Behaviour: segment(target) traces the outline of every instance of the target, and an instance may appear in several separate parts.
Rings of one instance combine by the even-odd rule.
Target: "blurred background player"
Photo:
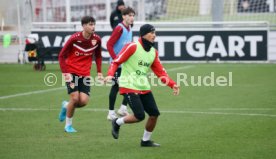
[[[122,22],[123,21],[122,12],[123,9],[125,9],[125,4],[123,0],[118,0],[117,3],[116,9],[111,13],[110,18],[110,24],[113,30],[120,22]]]
[[[72,126],[72,121],[75,109],[76,108],[84,107],[88,103],[90,94],[90,71],[92,63],[93,57],[94,55],[97,67],[98,78],[101,79],[103,78],[101,71],[102,58],[101,53],[101,39],[98,35],[94,33],[95,27],[95,19],[90,16],[85,16],[81,19],[81,23],[83,28],[83,32],[77,32],[71,36],[62,49],[59,55],[59,61],[61,70],[65,78],[66,83],[69,96],[70,96],[69,102],[63,101],[61,111],[59,115],[59,119],[62,123],[66,117],[65,132],[71,133],[76,131]]]
[[[125,46],[120,53],[113,62],[110,67],[108,71],[108,75],[105,79],[105,81],[110,81],[113,77],[118,67],[122,64],[122,73],[119,81],[120,93],[124,95],[127,99],[130,106],[134,114],[132,114],[116,119],[112,120],[112,132],[113,138],[118,139],[120,126],[124,124],[129,124],[139,122],[145,119],[145,111],[149,116],[145,126],[144,134],[140,143],[142,147],[156,147],[161,146],[150,139],[153,131],[156,125],[158,116],[160,115],[160,113],[154,99],[153,95],[151,91],[150,84],[147,78],[147,74],[150,69],[161,79],[161,81],[173,89],[174,95],[178,95],[180,90],[178,85],[171,79],[169,77],[165,70],[160,62],[158,55],[158,51],[153,47],[155,38],[156,36],[155,29],[151,24],[146,24],[140,27],[140,37],[138,42],[133,42]]]
[[[110,62],[112,62],[116,57],[119,53],[125,44],[130,43],[132,40],[132,35],[131,24],[133,24],[135,13],[135,12],[132,8],[128,7],[122,10],[123,21],[117,25],[113,31],[111,36],[107,43],[107,49],[110,55]],[[114,107],[116,100],[117,94],[119,90],[118,81],[117,81],[120,76],[121,72],[121,67],[119,67],[116,71],[116,72],[113,79],[113,84],[110,91],[109,98],[109,111],[107,117],[108,120],[112,120],[116,118],[117,118],[117,116],[115,112]],[[122,116],[128,115],[127,109],[126,104],[127,106],[127,101],[124,97],[120,108],[117,113]]]

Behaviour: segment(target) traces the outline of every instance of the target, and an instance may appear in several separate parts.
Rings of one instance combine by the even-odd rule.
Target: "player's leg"
[[[121,105],[117,112],[120,116],[125,116],[129,114],[127,108],[127,100],[123,95],[123,100]],[[118,68],[115,75],[115,80],[118,85],[118,79],[121,75],[121,68]]]
[[[149,117],[146,123],[144,133],[141,142],[141,146],[146,147],[156,147],[161,145],[156,143],[155,143],[151,140],[150,140],[152,133],[153,132],[157,122],[158,117],[160,114],[160,113],[157,106],[154,98],[151,92],[150,93],[143,95],[141,95],[141,100],[143,104],[145,110],[149,116]]]
[[[79,91],[78,90],[78,76],[72,74],[72,81],[70,82],[66,82],[67,90],[69,97],[71,93]],[[61,122],[65,120],[66,117],[67,107],[69,103],[68,101],[63,101],[61,106],[61,110],[59,114],[59,119]],[[73,103],[69,104],[72,105],[72,104]]]
[[[85,107],[84,106],[88,104],[90,92],[90,77],[85,77],[87,78],[79,78],[75,80],[78,81],[76,86],[77,91],[70,93],[70,100],[68,105],[67,108],[66,120],[65,131],[70,133],[72,132],[76,132],[76,131],[72,126],[73,114],[74,116],[75,108]]]
[[[72,75],[72,77],[73,77],[71,82],[67,82],[66,85],[67,85],[68,93],[70,98],[66,108],[66,119],[65,128],[65,132],[72,133],[77,131],[72,127],[73,117],[75,110],[76,107],[78,107],[80,98],[79,87],[79,79],[81,78],[75,75]]]
[[[152,132],[154,129],[156,125],[158,116],[160,115],[160,113],[157,106],[154,98],[152,93],[151,92],[143,95],[141,95],[141,100],[143,104],[145,112],[149,115],[149,118],[146,124],[145,129],[148,131]]]
[[[126,123],[126,124],[135,123],[144,120],[145,116],[144,109],[139,95],[134,93],[129,93],[124,95],[127,99],[131,109],[132,109],[133,113],[134,114],[130,114],[123,117],[117,118],[119,119],[112,120],[112,134],[115,139],[117,139],[118,138],[120,126]]]
[[[72,92],[70,95],[69,104],[68,102],[67,108],[66,117],[71,118],[73,117],[75,110],[76,106],[77,108],[79,104],[79,98],[80,94],[77,90],[76,92]]]
[[[109,111],[107,117],[108,120],[112,120],[117,118],[117,114],[115,112],[115,106],[117,95],[119,90],[118,79],[121,73],[121,68],[118,68],[115,73],[114,76],[114,78],[112,80],[112,85],[109,95]]]
[[[109,98],[109,111],[107,117],[108,120],[112,120],[117,118],[117,116],[114,109],[117,95],[119,88],[118,83],[117,85],[117,81],[116,83],[114,79],[112,80],[113,84],[110,91]]]
[[[123,99],[123,100],[121,105],[117,112],[119,112],[117,113],[121,116],[125,116],[129,114],[127,108],[127,100],[124,96]]]
[[[83,107],[87,105],[89,101],[89,97],[86,93],[80,92],[79,95],[79,102],[77,106],[77,108],[79,108]]]
[[[134,113],[121,118],[122,119],[124,119],[124,123],[132,123],[139,122],[145,119],[145,117],[144,108],[139,94],[131,93],[127,93],[129,94],[124,94],[124,96],[127,100],[129,105],[133,112]]]
[[[61,111],[60,109],[59,117],[58,117],[60,122],[63,122],[65,120],[66,116],[66,110],[68,109],[66,109],[69,102],[67,101],[63,101],[61,105]]]
[[[87,105],[89,101],[90,91],[91,86],[90,85],[90,79],[91,81],[90,77],[86,77],[84,78],[80,78],[79,81],[78,92],[79,90],[79,101],[77,107],[79,108],[83,107]]]
[[[66,115],[65,132],[72,133],[72,132],[76,132],[76,130],[72,127],[73,117],[75,110],[75,109],[78,105],[79,103],[79,99],[80,93],[77,91],[70,93],[70,99],[66,109],[67,109]]]
[[[122,103],[122,105],[127,106],[127,100],[124,96]]]

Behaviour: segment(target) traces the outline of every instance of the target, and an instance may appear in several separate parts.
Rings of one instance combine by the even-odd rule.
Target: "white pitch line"
[[[187,66],[178,67],[169,69],[166,69],[167,72],[179,70],[188,69],[195,67],[196,66],[191,65],[187,65]]]
[[[276,117],[276,114],[268,114],[250,113],[235,113],[217,112],[213,112],[195,111],[190,111],[172,110],[164,110],[160,112],[162,113],[175,114],[192,114],[217,115],[228,115],[245,116],[252,116],[269,117]],[[0,111],[58,111],[61,109],[41,108],[43,109],[33,108],[0,108]],[[84,109],[80,109],[77,111],[85,111],[102,112],[106,112],[109,110],[105,109],[98,109],[86,108]]]
[[[1,96],[0,99],[5,99],[17,97],[21,96],[25,96],[35,94],[39,94],[49,92],[58,90],[65,89],[65,87],[57,87],[59,88],[55,88],[43,90],[29,92],[21,93],[10,95],[5,96]]]
[[[275,108],[209,108],[209,110],[220,111],[264,111],[275,110]]]
[[[60,88],[55,88],[43,90],[33,91],[29,92],[21,93],[10,95],[4,96],[0,96],[0,100],[5,99],[17,97],[21,96],[25,96],[34,94],[38,94],[54,91],[64,89],[64,87],[58,87]],[[166,70],[169,71],[174,71],[178,70],[187,69],[194,67],[195,66],[187,65],[189,66],[185,66],[173,68]]]
[[[250,113],[233,113],[217,112],[207,112],[197,111],[199,112],[195,111],[160,111],[163,112],[167,113],[182,114],[202,114],[217,115],[231,115],[246,116],[256,116],[271,117],[276,117],[276,115],[272,114],[266,114]]]
[[[56,111],[61,109],[52,109],[48,108],[50,109],[42,108],[0,108],[0,111]]]

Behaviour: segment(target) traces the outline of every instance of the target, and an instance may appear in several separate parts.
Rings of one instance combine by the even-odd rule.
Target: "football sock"
[[[122,104],[120,108],[121,109],[125,109],[126,111],[127,107],[127,106]]]
[[[116,121],[116,123],[120,126],[124,124],[125,122],[124,121],[124,117],[120,117],[122,118],[118,118]]]
[[[115,110],[109,110],[109,114],[114,114],[115,112]]]
[[[66,127],[73,124],[72,123],[73,118],[70,118],[66,117],[66,126],[65,124]]]
[[[114,108],[114,106],[116,101],[116,97],[119,89],[118,84],[116,84],[112,86],[111,89],[109,96],[109,110],[113,110]]]
[[[152,132],[148,132],[147,130],[144,130],[144,134],[142,139],[143,141],[147,141],[150,140]]]
[[[63,105],[63,108],[67,108],[67,107],[69,103],[68,101],[67,104]]]

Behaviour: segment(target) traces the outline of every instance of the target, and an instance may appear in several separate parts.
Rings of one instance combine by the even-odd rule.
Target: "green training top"
[[[137,47],[135,52],[127,61],[122,64],[122,70],[121,75],[119,81],[119,86],[125,88],[136,90],[149,90],[151,89],[147,76],[147,74],[156,56],[155,49],[154,47],[151,48],[149,52],[145,51],[141,44],[138,42],[136,42]]]

